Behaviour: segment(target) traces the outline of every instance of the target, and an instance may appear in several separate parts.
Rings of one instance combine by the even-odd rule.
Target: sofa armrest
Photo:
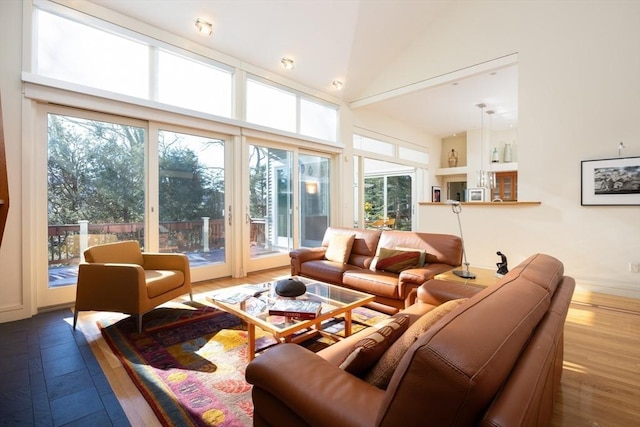
[[[320,260],[324,258],[326,251],[326,247],[319,247],[315,248],[300,248],[290,251],[289,256],[293,259],[297,259],[301,263],[313,260]]]
[[[140,265],[134,264],[100,263],[81,263],[79,267],[78,280],[76,291],[76,310],[95,310],[110,311],[114,309],[121,312],[130,313],[135,313],[139,312],[140,299],[147,297],[144,269]]]
[[[431,279],[436,275],[442,273],[451,269],[451,265],[439,263],[434,263],[421,268],[410,269],[400,272],[398,279],[398,288],[399,296],[405,300],[405,307],[414,302],[415,298],[411,293],[419,286]]]
[[[301,265],[305,262],[313,260],[320,260],[324,258],[326,251],[326,247],[318,247],[316,248],[301,248],[295,249],[289,252],[290,259],[291,265],[291,275],[295,276],[300,274],[301,269]]]
[[[183,254],[169,253],[143,253],[144,263],[143,268],[147,270],[175,270],[184,272],[189,270],[189,261],[187,256]]]
[[[265,393],[280,402],[300,419],[312,425],[367,426],[375,425],[377,415],[384,396],[385,392],[350,374],[310,351],[296,344],[280,344],[268,350],[252,361],[246,368],[246,380],[254,386],[254,393]],[[265,401],[260,399],[254,402],[254,412],[261,418],[269,422],[270,407],[260,404]]]
[[[420,286],[417,290],[417,300],[421,302],[433,305],[440,305],[445,302],[456,299],[465,298],[469,298],[480,292],[483,288],[472,286],[457,282],[443,280],[431,279]]]

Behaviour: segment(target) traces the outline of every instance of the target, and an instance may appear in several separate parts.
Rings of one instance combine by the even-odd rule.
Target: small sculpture
[[[496,264],[498,268],[496,274],[502,276],[508,273],[507,262],[507,257],[499,251],[495,253],[501,257],[501,261],[497,263]]]
[[[448,161],[449,167],[456,167],[458,162],[458,158],[457,154],[453,148],[451,150],[450,156],[449,154]]]

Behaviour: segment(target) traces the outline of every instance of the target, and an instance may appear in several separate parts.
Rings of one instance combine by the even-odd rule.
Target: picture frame
[[[484,202],[485,200],[485,189],[483,188],[469,188],[467,191],[467,202]]]
[[[432,202],[436,203],[440,203],[442,201],[441,198],[442,191],[440,186],[432,186]]]
[[[581,161],[581,206],[640,206],[640,156],[634,157],[628,157],[588,160]]]

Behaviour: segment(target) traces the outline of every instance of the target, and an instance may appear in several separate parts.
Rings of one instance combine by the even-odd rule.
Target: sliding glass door
[[[226,195],[225,140],[214,136],[205,136],[167,130],[158,130],[158,251],[163,252],[174,252],[185,253],[189,258],[193,276],[197,279],[211,278],[212,275],[199,270],[218,270],[214,275],[229,274],[230,270],[226,268],[228,256],[227,238],[228,232],[225,217]]]
[[[248,145],[248,204],[246,209],[245,222],[248,228],[247,263],[247,272],[290,264],[288,253],[295,247],[320,245],[327,227],[330,223],[330,173],[331,157],[315,154],[301,153],[296,149],[279,148],[254,143]]]
[[[266,263],[265,258],[284,256],[293,248],[293,212],[294,200],[293,161],[294,153],[288,150],[251,144],[248,147],[248,161],[249,169],[248,184],[249,204],[245,216],[245,221],[249,228],[249,240],[248,244],[250,264],[247,271],[262,268]]]
[[[227,145],[225,137],[198,130],[172,129],[167,125],[161,130],[157,124],[53,106],[42,106],[43,139],[46,143],[46,150],[38,151],[38,164],[46,169],[46,188],[38,191],[46,198],[47,228],[47,267],[46,280],[39,280],[39,306],[48,306],[73,301],[79,263],[83,261],[83,252],[88,246],[125,240],[136,240],[144,251],[185,253],[189,258],[194,282],[231,274],[229,236],[230,224],[226,219],[230,204],[226,199],[233,181],[226,179]]]
[[[76,284],[78,265],[83,259],[83,252],[88,246],[124,240],[135,240],[144,246],[145,238],[145,164],[146,128],[131,121],[110,121],[91,114],[73,115],[71,109],[59,113],[51,112],[46,113],[46,164],[47,236],[48,270],[46,285],[39,294],[39,304],[45,306],[65,302],[75,287],[68,289],[63,288]]]
[[[330,219],[329,215],[330,211],[330,158],[308,154],[300,154],[298,160],[299,214],[300,233],[299,246],[314,247],[320,246]]]

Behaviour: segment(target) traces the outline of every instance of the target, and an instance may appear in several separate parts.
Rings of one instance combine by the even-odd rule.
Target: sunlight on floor
[[[570,362],[569,362],[565,360],[563,363],[563,369],[569,371],[580,373],[584,373],[584,374],[588,373],[588,369],[581,365]]]
[[[593,326],[596,322],[596,316],[591,307],[583,309],[572,306],[569,310],[567,316],[566,322],[576,323],[582,325]]]

